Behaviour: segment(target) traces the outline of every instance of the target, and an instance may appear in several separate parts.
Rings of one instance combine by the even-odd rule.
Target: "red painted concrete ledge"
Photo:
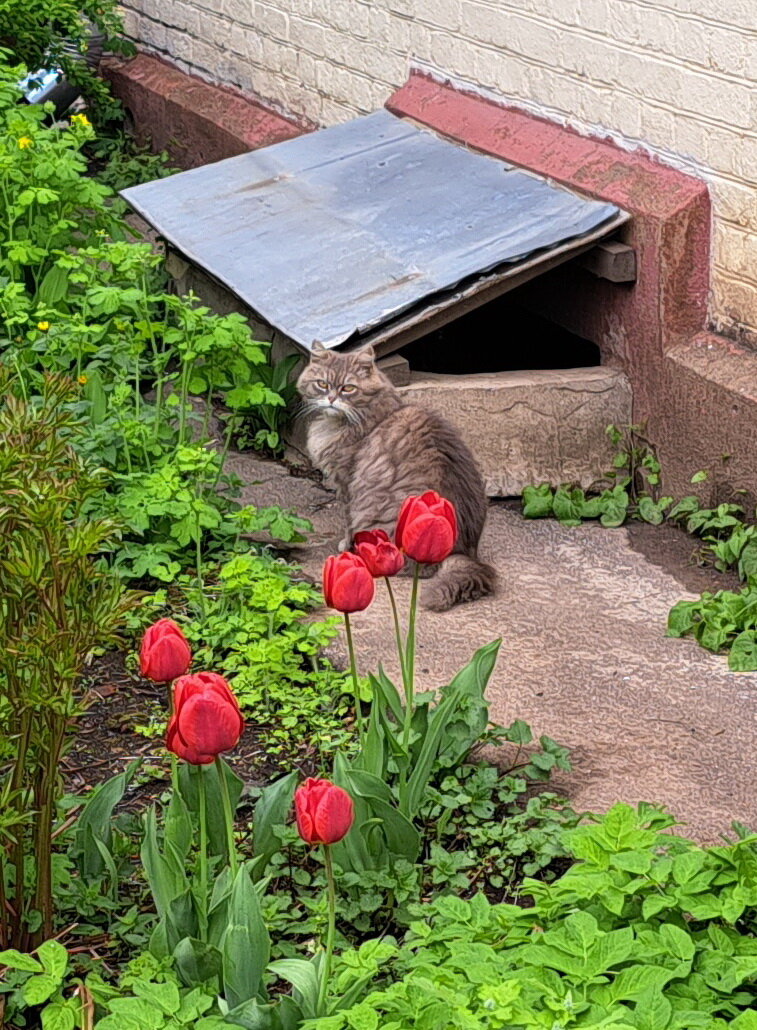
[[[182,169],[193,168],[298,136],[313,126],[272,111],[256,99],[249,98],[230,88],[213,85],[181,71],[159,58],[143,53],[128,61],[108,60],[101,68],[132,119],[137,138],[149,142],[155,151],[166,150],[175,164]]]

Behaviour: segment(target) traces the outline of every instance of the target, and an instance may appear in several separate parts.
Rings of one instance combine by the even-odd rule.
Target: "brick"
[[[727,270],[716,267],[716,274],[713,286],[712,305],[713,319],[720,328],[727,330],[735,324],[747,325],[753,333],[757,335],[757,285],[732,276]]]
[[[712,178],[711,185],[714,205],[717,218],[742,228],[753,231],[757,223],[757,192],[752,188],[729,180],[718,178]]]
[[[254,5],[253,0],[223,0],[222,7],[222,14],[233,20],[241,24],[251,26],[255,24],[254,17]]]
[[[267,4],[256,2],[254,6],[254,24],[257,30],[263,34],[271,36],[276,39],[283,40],[289,40],[289,20],[288,15],[278,9]]]
[[[148,18],[142,18],[140,26],[140,39],[150,47],[154,49],[165,50],[167,46],[167,30],[165,26]]]

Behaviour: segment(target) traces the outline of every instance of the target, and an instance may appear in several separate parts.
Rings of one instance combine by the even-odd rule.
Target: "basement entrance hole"
[[[514,291],[484,305],[407,345],[398,352],[408,361],[411,371],[458,375],[523,370],[538,370],[584,368],[601,364],[600,349],[596,344],[572,333],[524,306]]]

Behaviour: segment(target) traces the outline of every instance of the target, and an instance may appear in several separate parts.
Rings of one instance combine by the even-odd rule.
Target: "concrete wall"
[[[610,134],[626,146],[642,145],[669,162],[707,180],[714,204],[711,318],[716,328],[754,343],[757,336],[757,0],[270,0],[125,0],[128,30],[146,50],[167,57],[185,71],[250,92],[323,125],[380,107],[389,93],[406,79],[409,65],[492,91],[533,111],[572,125],[587,134]]]

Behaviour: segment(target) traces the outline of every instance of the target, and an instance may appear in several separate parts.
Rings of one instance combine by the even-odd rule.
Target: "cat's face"
[[[311,360],[298,379],[298,388],[308,410],[334,417],[341,417],[355,424],[361,421],[361,412],[386,385],[386,380],[376,368],[372,347],[354,354],[337,353],[315,345],[311,354]]]

